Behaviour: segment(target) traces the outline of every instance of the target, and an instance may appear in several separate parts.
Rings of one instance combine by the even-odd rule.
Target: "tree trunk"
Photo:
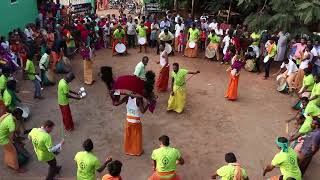
[[[192,0],[192,4],[191,15],[194,16],[194,6],[195,0]]]
[[[177,0],[174,0],[174,9],[177,13],[178,11],[178,5]]]
[[[230,15],[231,11],[232,0],[230,0],[228,12],[227,19],[227,23],[229,24]]]

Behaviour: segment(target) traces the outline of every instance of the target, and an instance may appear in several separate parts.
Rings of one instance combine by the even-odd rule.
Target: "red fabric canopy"
[[[133,75],[125,75],[127,76],[122,76],[118,77],[113,86],[113,90],[128,90],[138,94],[142,96],[144,95],[143,90],[144,92],[144,81],[138,77]]]

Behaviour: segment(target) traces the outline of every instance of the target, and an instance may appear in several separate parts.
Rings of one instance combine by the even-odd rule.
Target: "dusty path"
[[[229,102],[223,97],[229,80],[225,71],[227,66],[216,63],[209,63],[203,59],[190,59],[177,55],[170,58],[171,63],[176,62],[180,63],[181,67],[191,70],[200,70],[201,73],[190,80],[187,85],[188,95],[186,108],[184,114],[166,113],[166,107],[169,93],[158,94],[159,100],[155,114],[148,113],[144,115],[143,120],[144,154],[140,157],[131,157],[123,154],[123,131],[126,110],[124,106],[118,107],[113,107],[105,85],[96,77],[97,82],[92,86],[85,86],[88,92],[88,97],[80,101],[71,101],[72,112],[76,125],[75,131],[67,135],[63,151],[57,158],[59,164],[63,166],[62,172],[57,179],[75,179],[76,167],[73,159],[76,152],[82,150],[82,142],[87,138],[92,138],[94,142],[94,152],[102,161],[108,154],[123,162],[122,178],[126,180],[146,180],[151,173],[151,167],[150,156],[153,149],[157,148],[158,144],[157,138],[163,134],[169,135],[173,146],[180,149],[186,161],[185,165],[177,169],[183,180],[208,180],[213,171],[224,164],[224,154],[231,151],[236,154],[241,164],[246,167],[251,180],[262,180],[262,168],[270,162],[277,150],[274,141],[277,136],[285,135],[285,120],[294,113],[290,109],[291,97],[275,92],[274,81],[262,81],[261,76],[243,71],[240,78],[239,91],[240,95],[238,102]],[[57,125],[52,135],[55,142],[59,142],[60,134],[61,115],[57,103],[57,86],[46,88],[43,92],[45,100],[37,101],[31,100],[33,89],[31,82],[22,82],[22,88],[26,92],[18,94],[23,100],[31,103],[32,117],[27,124],[28,128],[39,126],[42,121],[49,119],[54,121]],[[112,66],[115,76],[132,74],[135,66],[145,54],[138,54],[136,49],[129,49],[129,56],[123,57],[111,57],[111,50],[98,50],[94,66],[96,75],[100,67],[104,65]],[[0,163],[0,180],[31,180],[44,179],[48,166],[37,161],[30,143],[26,146],[33,156],[31,161],[27,166],[28,171],[24,174],[16,174],[9,170]],[[83,68],[82,61],[78,55],[72,62],[77,79],[71,85],[75,90],[83,85]],[[304,180],[320,180],[320,173],[317,169],[320,165],[319,154],[311,164]],[[155,52],[150,50],[148,54],[150,61],[147,69],[158,72],[160,68],[155,62],[159,60]],[[0,161],[3,162],[3,153],[1,148],[0,153]],[[101,177],[105,172],[97,177]]]
[[[157,147],[157,138],[164,133],[172,137],[172,146],[179,148],[186,160],[185,166],[177,168],[179,173],[185,180],[208,179],[213,170],[224,164],[224,154],[231,151],[236,153],[239,160],[247,169],[251,179],[257,180],[262,179],[262,166],[271,161],[276,151],[274,140],[278,135],[284,135],[285,120],[291,112],[290,107],[291,101],[289,97],[276,92],[273,81],[262,81],[261,76],[243,71],[240,78],[239,92],[240,96],[237,102],[226,101],[223,96],[228,82],[228,77],[225,71],[226,66],[215,63],[210,63],[202,59],[190,59],[177,55],[170,58],[171,63],[179,62],[183,68],[191,70],[201,70],[201,74],[197,75],[188,82],[188,96],[186,109],[184,114],[166,113],[166,107],[169,93],[159,93],[159,101],[155,114],[147,113],[143,118],[144,154],[140,157],[131,157],[124,155],[122,147],[123,141],[123,131],[125,116],[125,106],[113,107],[107,93],[107,88],[96,75],[97,82],[92,86],[85,86],[88,91],[88,97],[80,101],[72,101],[71,106],[76,126],[75,131],[67,135],[63,152],[57,157],[59,164],[64,165],[60,177],[62,179],[75,179],[76,169],[73,158],[76,152],[81,150],[82,141],[88,138],[92,138],[95,145],[94,151],[102,161],[107,154],[122,161],[124,165],[122,175],[124,179],[133,180],[146,180],[151,172],[150,155],[153,149]],[[43,92],[46,100],[36,101],[30,99],[33,89],[31,82],[23,82],[22,87],[26,92],[18,94],[22,99],[33,103],[32,107],[32,117],[27,124],[29,128],[39,126],[42,121],[49,119],[55,121],[57,126],[53,133],[54,141],[59,141],[61,116],[57,103],[56,86],[47,88]],[[95,72],[97,73],[102,65],[113,66],[115,76],[133,73],[135,66],[144,54],[138,54],[136,49],[130,49],[127,57],[111,57],[111,50],[99,50],[95,59]],[[28,173],[16,175],[2,165],[0,167],[1,179],[43,179],[47,171],[47,164],[37,162],[30,144],[26,147],[33,153],[33,158],[27,167]],[[70,85],[75,89],[82,87],[82,63],[80,57],[76,57],[72,62],[77,79]],[[316,180],[320,175],[316,170],[320,163],[319,157],[313,161],[304,180]],[[151,58],[148,68],[158,73],[160,67],[155,63],[159,57],[151,49],[147,55]],[[0,150],[0,162],[4,159]]]

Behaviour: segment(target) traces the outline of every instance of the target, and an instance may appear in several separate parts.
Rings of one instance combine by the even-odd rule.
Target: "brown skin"
[[[171,85],[171,95],[174,96],[173,85],[174,87],[174,78],[172,78]],[[179,66],[173,66],[173,70],[176,74],[179,70]],[[195,72],[188,72],[188,74],[194,74],[192,75],[196,74],[199,74],[200,72],[201,71],[197,71]]]
[[[82,99],[78,96],[79,94],[78,93],[72,90],[69,90],[70,93],[68,94],[67,95],[68,98],[79,100]],[[67,77],[65,78],[63,79],[65,79],[67,83],[69,83],[74,79],[71,79]],[[77,96],[74,96],[75,95]]]
[[[272,171],[272,170],[276,167],[271,164],[270,164],[266,166],[263,172],[263,175],[264,177],[267,173]],[[280,150],[282,149],[277,146],[277,149]]]
[[[118,106],[124,103],[127,103],[128,101],[129,96],[133,98],[137,98],[137,102],[136,100],[137,106],[138,106],[141,113],[143,114],[147,111],[148,107],[148,103],[144,103],[144,102],[142,97],[135,96],[134,94],[129,94],[131,95],[127,95],[118,101],[114,103],[114,106]]]

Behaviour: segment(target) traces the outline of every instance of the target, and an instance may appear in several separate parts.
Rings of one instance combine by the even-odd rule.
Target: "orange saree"
[[[237,91],[238,87],[239,75],[237,76],[235,76],[230,73],[230,80],[226,94],[225,93],[225,98],[227,98],[229,100],[236,100],[237,98]]]

